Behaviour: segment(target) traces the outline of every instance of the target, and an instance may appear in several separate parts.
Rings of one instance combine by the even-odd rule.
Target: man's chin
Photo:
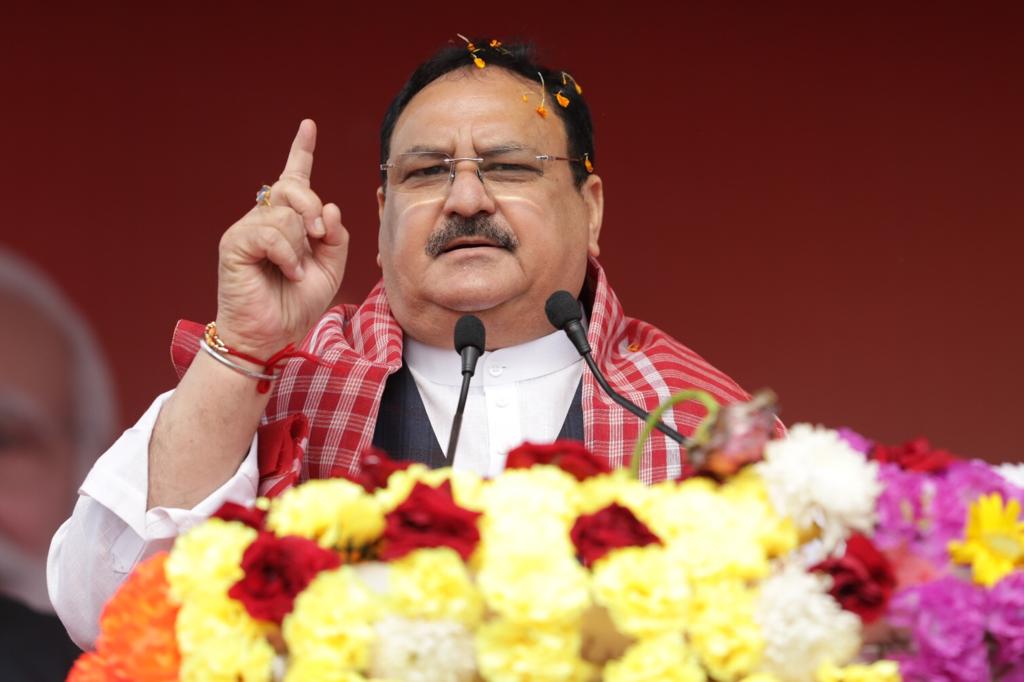
[[[457,286],[440,287],[431,298],[438,305],[453,312],[461,314],[471,313],[478,314],[497,308],[515,296],[515,292],[510,291],[507,287],[495,286],[494,282],[484,281],[476,282],[459,281]]]

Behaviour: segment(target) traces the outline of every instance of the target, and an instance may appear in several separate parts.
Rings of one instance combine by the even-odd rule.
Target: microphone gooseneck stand
[[[458,442],[466,402],[471,380],[475,372],[475,367],[485,348],[485,329],[479,318],[473,315],[464,315],[457,321],[454,331],[454,346],[457,353],[462,357],[462,382],[459,399],[453,421],[446,453],[446,466],[452,466]]]
[[[644,410],[616,392],[609,384],[592,356],[592,350],[586,338],[586,331],[581,323],[582,314],[579,302],[568,291],[556,291],[549,297],[545,305],[545,311],[552,326],[565,332],[576,349],[584,359],[601,388],[613,401],[645,422],[650,415]],[[654,427],[684,447],[688,447],[687,439],[675,430],[659,420]]]

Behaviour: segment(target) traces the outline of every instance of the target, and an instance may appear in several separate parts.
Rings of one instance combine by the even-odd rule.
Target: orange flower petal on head
[[[576,84],[575,80],[573,81],[577,94],[582,94],[582,90],[581,86],[577,83]]]
[[[584,155],[584,165],[588,173],[593,173],[594,169],[593,165],[590,160],[588,155]]]
[[[522,101],[525,102],[523,103],[528,102],[529,95],[525,93],[522,96]]]
[[[557,103],[564,108],[568,107],[570,102],[568,98],[563,95],[561,91],[557,91],[555,95]]]
[[[482,69],[487,65],[484,60],[474,55],[472,60],[477,68]]]
[[[496,48],[501,47],[502,43],[496,39],[492,39],[489,43],[489,47]]]
[[[546,108],[545,108],[543,104],[540,104],[536,109],[537,112],[541,117],[546,118],[548,114],[548,112]]]

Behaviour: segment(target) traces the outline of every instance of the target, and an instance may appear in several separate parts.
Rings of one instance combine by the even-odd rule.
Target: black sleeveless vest
[[[400,369],[389,377],[385,385],[372,443],[395,460],[419,462],[432,468],[445,466],[445,456],[431,425],[421,397],[411,374],[403,363]],[[559,434],[557,438],[584,441],[584,432],[581,381],[577,388]]]

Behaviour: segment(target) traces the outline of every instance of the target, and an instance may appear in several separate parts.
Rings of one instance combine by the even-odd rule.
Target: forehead
[[[18,395],[57,417],[63,416],[69,407],[67,397],[70,393],[68,354],[69,348],[60,330],[33,306],[5,292],[0,292],[0,319],[11,322],[0,336],[0,393]]]
[[[474,68],[468,67],[446,74],[431,83],[413,97],[397,121],[391,140],[391,154],[401,153],[413,147],[435,147],[442,151],[479,152],[491,147],[514,143],[526,145],[544,153],[563,154],[567,152],[567,138],[564,123],[550,108],[559,106],[549,97],[545,103],[548,113],[544,118],[535,111],[540,102],[541,88],[539,80],[532,82],[499,67]]]

